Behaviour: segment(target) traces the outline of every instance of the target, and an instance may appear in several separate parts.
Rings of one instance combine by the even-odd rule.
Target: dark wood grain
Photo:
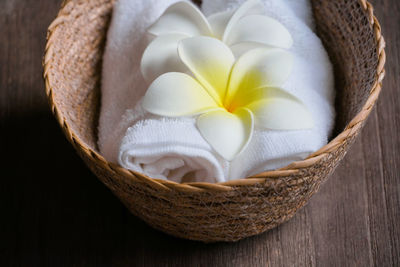
[[[334,174],[322,187],[320,191],[292,220],[267,233],[235,243],[204,244],[174,238],[154,230],[129,213],[117,199],[88,171],[61,133],[47,106],[41,74],[41,58],[45,43],[46,28],[57,13],[60,1],[44,0],[0,0],[0,150],[1,154],[0,195],[0,266],[90,266],[94,265],[105,266],[115,265],[156,266],[400,266],[400,50],[400,0],[374,0],[375,11],[381,23],[387,43],[388,62],[386,67],[387,73],[382,94],[361,135]]]

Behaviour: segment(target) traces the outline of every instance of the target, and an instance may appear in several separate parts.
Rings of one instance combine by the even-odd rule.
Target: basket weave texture
[[[324,44],[334,65],[337,96],[336,103],[337,117],[333,139],[326,145],[303,161],[295,162],[281,169],[262,173],[251,177],[217,184],[201,183],[180,184],[168,181],[152,179],[141,174],[130,171],[107,161],[99,154],[97,144],[97,126],[99,113],[101,69],[106,35],[110,20],[114,0],[70,0],[64,2],[58,16],[49,27],[45,56],[43,61],[46,90],[51,109],[68,139],[88,166],[99,178],[126,205],[129,210],[155,228],[175,236],[208,242],[221,241],[234,241],[266,231],[290,219],[299,208],[303,207],[310,198],[333,171],[339,162],[344,156],[358,134],[375,103],[381,90],[385,60],[384,41],[378,21],[374,16],[372,7],[366,0],[312,0],[313,9],[318,33]]]

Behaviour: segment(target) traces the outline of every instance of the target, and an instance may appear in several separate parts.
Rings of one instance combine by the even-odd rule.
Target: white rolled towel
[[[101,93],[102,93],[98,133],[99,138],[98,143],[100,151],[107,160],[117,163],[117,157],[120,143],[128,127],[127,122],[123,120],[123,115],[133,109],[140,99],[145,93],[148,86],[144,80],[140,71],[140,62],[143,53],[148,44],[147,28],[167,9],[165,8],[181,0],[118,0],[114,5],[112,19],[108,32],[105,52],[103,56],[102,83]]]
[[[334,121],[334,84],[332,67],[327,54],[320,40],[313,31],[314,27],[309,0],[261,0],[266,6],[266,14],[280,21],[290,32],[295,44],[290,50],[295,57],[292,75],[282,87],[303,101],[308,107],[313,117],[315,127],[309,130],[287,131],[269,131],[256,129],[249,145],[240,155],[231,162],[226,161],[217,154],[200,135],[195,125],[195,118],[164,118],[149,114],[143,110],[139,102],[147,87],[139,71],[140,57],[145,45],[145,30],[165,9],[170,4],[177,1],[165,0],[138,1],[128,0],[119,0],[116,4],[109,32],[103,67],[102,103],[99,130],[99,147],[104,156],[110,161],[117,162],[123,167],[143,173],[153,178],[168,179],[179,182],[194,181],[218,182],[241,178],[267,170],[283,167],[293,161],[303,159],[326,144]],[[206,15],[238,7],[245,0],[203,0],[203,10]]]
[[[229,167],[229,163],[216,153],[212,149],[208,143],[203,139],[195,125],[195,118],[166,118],[150,114],[144,110],[139,102],[133,110],[129,110],[124,116],[122,123],[126,126],[131,126],[127,130],[122,140],[119,150],[118,160],[120,164],[126,168],[142,173],[144,173],[153,178],[166,179],[178,182],[190,182],[199,181],[215,183],[216,182],[223,182],[228,175]]]

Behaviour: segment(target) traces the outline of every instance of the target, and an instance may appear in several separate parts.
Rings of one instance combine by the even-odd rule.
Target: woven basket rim
[[[264,172],[244,178],[225,182],[213,183],[201,182],[179,183],[171,181],[152,178],[140,173],[126,169],[114,163],[108,161],[100,154],[86,145],[71,129],[66,119],[60,113],[53,99],[53,92],[50,79],[48,73],[49,67],[52,62],[51,54],[53,39],[53,33],[57,27],[63,22],[68,13],[64,12],[64,7],[74,0],[64,0],[57,16],[48,29],[47,40],[43,62],[43,75],[45,83],[46,94],[52,111],[66,136],[72,144],[89,158],[97,164],[112,172],[130,179],[139,180],[154,187],[164,190],[174,190],[192,192],[217,191],[229,191],[241,186],[249,186],[265,182],[266,179],[277,179],[298,173],[304,168],[310,167],[329,155],[329,153],[336,149],[350,136],[361,128],[364,121],[366,120],[379,96],[382,86],[382,81],[385,75],[385,71],[384,67],[386,59],[385,46],[385,42],[381,32],[381,27],[373,11],[373,6],[366,0],[358,0],[362,7],[367,13],[370,26],[373,29],[378,57],[378,63],[374,82],[367,99],[360,112],[346,125],[345,129],[334,138],[327,144],[303,160],[294,162],[282,168],[277,169]]]

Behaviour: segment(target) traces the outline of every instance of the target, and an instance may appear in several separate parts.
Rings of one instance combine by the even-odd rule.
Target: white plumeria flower
[[[148,30],[150,34],[156,37],[150,44],[145,51],[142,58],[141,69],[144,76],[147,81],[152,81],[162,74],[170,71],[187,72],[186,66],[182,63],[177,54],[177,47],[179,42],[183,39],[198,36],[209,36],[220,40],[230,47],[237,58],[242,54],[251,49],[262,46],[284,48],[286,49],[291,47],[293,42],[290,33],[281,23],[276,20],[264,15],[264,5],[258,0],[249,0],[243,4],[236,10],[217,13],[206,18],[198,8],[189,2],[178,2],[170,6],[163,14]]]
[[[187,74],[178,72],[169,72],[160,76],[150,85],[143,99],[143,106],[148,112],[158,115],[170,117],[189,116],[199,115],[196,124],[204,139],[225,159],[231,160],[246,147],[250,140],[254,129],[254,124],[265,129],[286,130],[311,128],[313,124],[312,118],[307,109],[299,99],[279,88],[283,84],[290,74],[293,62],[290,53],[282,49],[274,48],[257,48],[244,53],[235,63],[235,58],[231,50],[227,45],[215,38],[200,36],[181,40],[178,45],[178,55],[180,59],[191,72],[195,78]]]

